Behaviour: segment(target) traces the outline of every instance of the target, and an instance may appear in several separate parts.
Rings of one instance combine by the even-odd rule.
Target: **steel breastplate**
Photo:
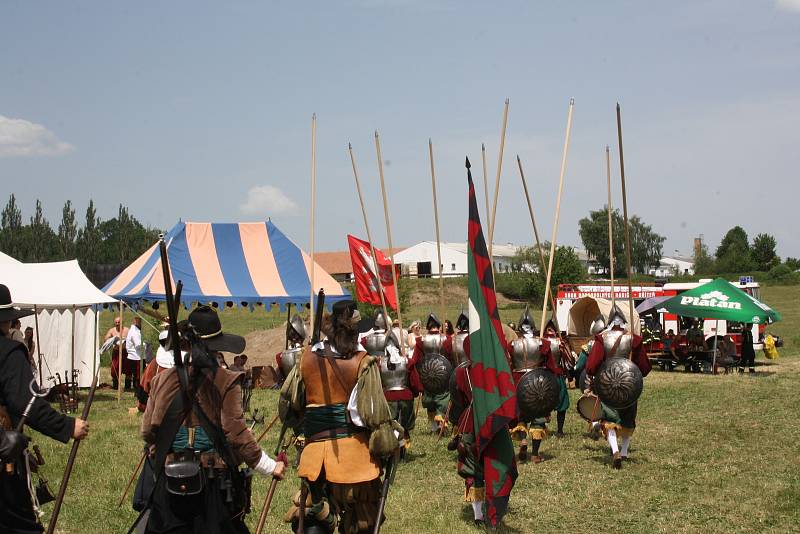
[[[453,356],[456,362],[459,363],[466,360],[466,355],[464,347],[464,344],[469,334],[468,332],[460,332],[455,334],[453,338],[452,350]]]
[[[284,376],[288,376],[289,372],[292,370],[299,360],[303,349],[302,347],[296,347],[285,350],[281,353],[280,364],[280,369]]]
[[[442,354],[442,347],[447,336],[440,334],[426,334],[423,338],[423,354],[427,356],[433,354]]]
[[[630,356],[632,348],[632,336],[630,333],[620,330],[612,329],[602,334],[602,338],[606,357],[619,356],[617,357],[627,358]],[[614,350],[614,346],[617,345],[615,352]],[[619,341],[618,346],[617,344],[618,339]]]
[[[536,337],[530,338],[525,337],[516,339],[512,343],[511,355],[513,371],[522,371],[534,369],[542,366],[543,362],[543,358],[541,352],[541,339]]]
[[[396,391],[408,389],[409,385],[408,377],[407,360],[401,357],[401,362],[392,365],[389,360],[389,356],[384,355],[380,359],[379,367],[382,385],[384,391]]]
[[[375,332],[364,338],[364,347],[368,354],[374,356],[384,356],[387,342],[387,336],[385,332]]]

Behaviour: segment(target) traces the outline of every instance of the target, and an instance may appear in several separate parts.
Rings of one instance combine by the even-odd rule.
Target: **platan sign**
[[[704,294],[698,297],[694,296],[685,296],[681,297],[681,304],[691,306],[715,308],[737,310],[741,310],[742,306],[740,302],[730,301],[730,297],[719,291],[712,291],[712,292]]]

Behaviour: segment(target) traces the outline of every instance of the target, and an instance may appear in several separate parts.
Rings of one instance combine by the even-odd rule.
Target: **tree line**
[[[93,200],[89,201],[82,226],[78,225],[75,208],[69,199],[64,203],[60,224],[54,229],[44,215],[41,200],[36,200],[34,213],[24,225],[22,211],[13,192],[0,215],[0,250],[22,262],[45,262],[77,259],[84,270],[93,265],[128,263],[140,255],[158,239],[159,230],[142,224],[130,214],[127,208],[120,204],[117,217],[103,221],[98,215]]]
[[[765,233],[758,234],[750,241],[747,233],[742,227],[737,225],[727,232],[712,256],[705,243],[700,242],[694,251],[695,269],[696,274],[710,274],[743,273],[758,271],[767,272],[767,278],[777,281],[787,281],[799,278],[795,272],[800,268],[800,258],[787,257],[783,262],[778,255],[776,239],[772,235]]]

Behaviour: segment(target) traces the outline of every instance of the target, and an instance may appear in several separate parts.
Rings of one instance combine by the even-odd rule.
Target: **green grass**
[[[572,405],[568,414],[565,439],[548,439],[541,448],[547,460],[540,465],[522,464],[502,532],[583,532],[594,530],[638,533],[661,532],[795,532],[800,521],[800,461],[797,453],[800,431],[795,410],[800,369],[800,305],[800,287],[764,287],[763,299],[782,313],[784,321],[769,328],[788,341],[777,362],[767,362],[759,355],[759,374],[715,376],[654,371],[647,379],[639,411],[639,427],[634,437],[630,463],[620,472],[611,471],[607,444],[584,437],[586,426],[573,410],[579,392],[570,390]],[[128,499],[118,511],[117,502],[142,450],[138,436],[139,415],[127,413],[134,401],[129,393],[118,403],[114,392],[100,391],[92,409],[90,437],[81,447],[59,521],[60,531],[71,534],[124,532],[135,517]],[[463,482],[455,473],[455,456],[425,431],[426,421],[419,420],[408,462],[401,466],[387,504],[386,533],[479,532],[472,526],[470,506],[462,502]],[[289,531],[281,519],[298,484],[292,473],[278,488],[265,532]],[[44,471],[55,492],[70,448],[36,435],[48,461]],[[227,310],[222,318],[226,329],[242,334],[272,318],[262,311]],[[254,487],[253,509],[247,521],[253,529],[270,480],[257,477]],[[251,405],[267,415],[275,414],[276,391],[256,391]],[[510,303],[500,310],[504,320],[517,320],[520,306]],[[279,431],[275,428],[264,443],[270,453]],[[410,311],[423,319],[429,306],[419,305]],[[461,302],[455,302],[447,308],[457,313]],[[44,506],[48,518],[53,505]]]

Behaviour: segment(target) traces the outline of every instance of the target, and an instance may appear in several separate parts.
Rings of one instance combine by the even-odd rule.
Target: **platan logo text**
[[[729,301],[729,297],[720,291],[713,291],[708,293],[704,294],[699,297],[685,296],[681,298],[681,304],[702,307],[707,307],[724,309],[739,310],[741,309],[741,303]]]

